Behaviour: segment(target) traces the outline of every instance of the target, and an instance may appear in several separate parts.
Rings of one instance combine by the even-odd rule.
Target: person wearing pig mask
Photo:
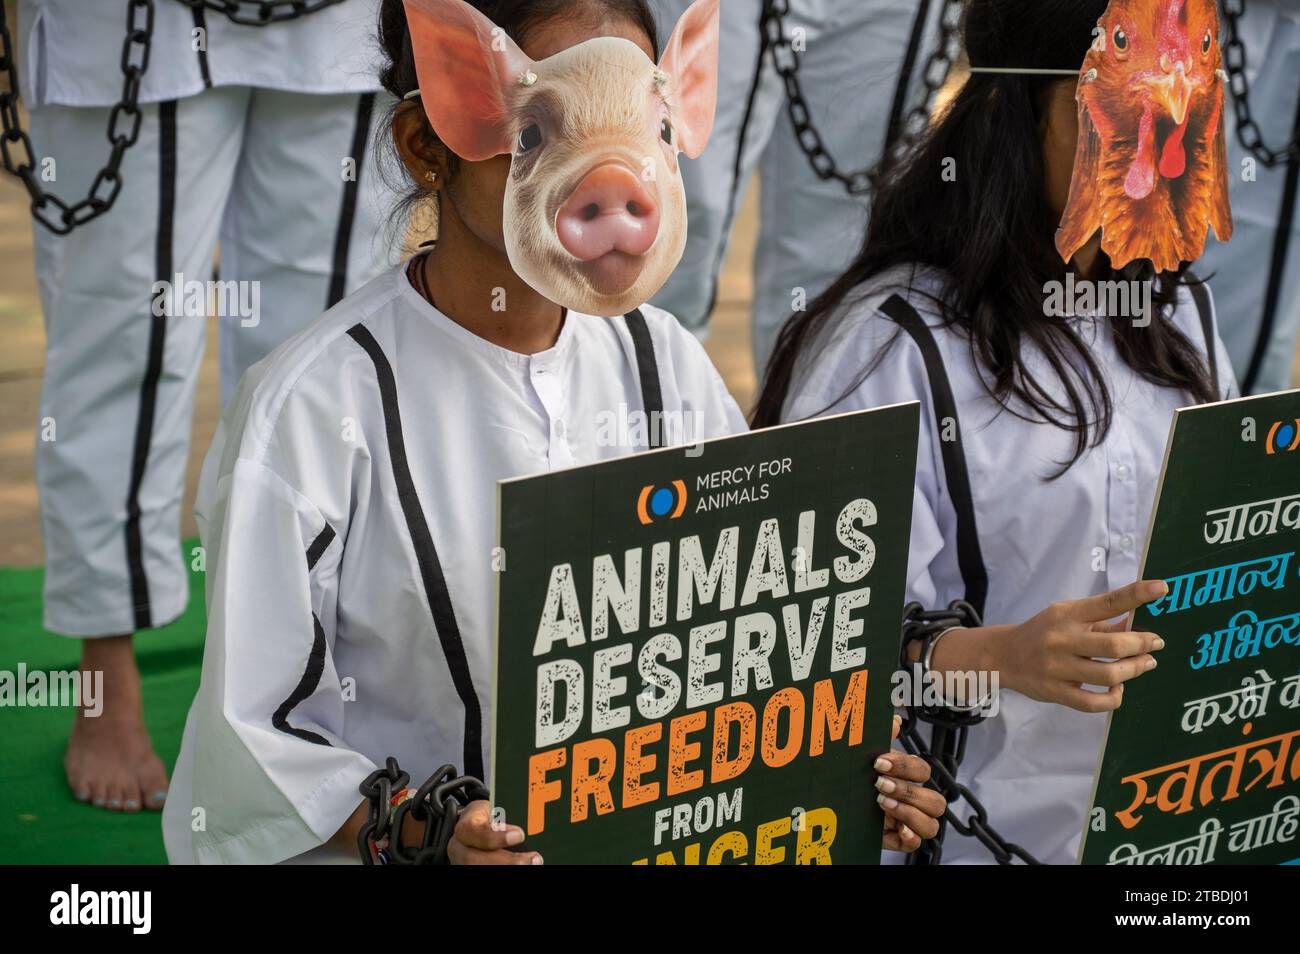
[[[418,192],[438,209],[438,238],[431,249],[353,294],[248,374],[229,409],[205,465],[197,514],[209,558],[209,624],[201,685],[189,716],[164,820],[165,843],[172,862],[227,863],[356,860],[368,807],[357,786],[392,756],[417,780],[447,762],[480,779],[489,762],[495,481],[614,457],[653,445],[720,436],[744,429],[744,420],[697,341],[663,311],[643,305],[681,256],[685,224],[677,152],[698,153],[709,134],[714,110],[718,0],[700,0],[682,16],[661,56],[644,0],[385,1],[380,26],[387,89],[403,99],[391,119],[393,143]],[[887,767],[895,780],[884,847],[910,851],[936,830],[944,799],[916,784],[929,776],[924,762],[899,755]],[[468,805],[447,848],[452,863],[541,864],[516,825],[493,825],[486,800]],[[653,427],[640,447],[611,444],[602,433],[646,435],[645,427],[599,428],[603,418],[655,412],[690,424],[668,435]],[[387,861],[386,845],[365,842],[366,857]],[[413,819],[402,828],[406,843],[422,835]]]

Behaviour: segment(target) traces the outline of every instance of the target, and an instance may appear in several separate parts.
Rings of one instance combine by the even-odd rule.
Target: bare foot
[[[83,640],[82,672],[102,672],[102,694],[94,709],[80,708],[74,722],[64,762],[68,782],[77,799],[112,811],[134,813],[143,809],[162,809],[169,781],[166,771],[153,749],[143,718],[141,683],[135,660],[131,635]]]

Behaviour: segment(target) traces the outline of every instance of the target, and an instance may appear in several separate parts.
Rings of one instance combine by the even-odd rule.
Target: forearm
[[[357,835],[368,819],[368,802],[362,801],[348,818],[329,840],[331,846],[353,852],[357,851]]]
[[[1008,685],[1006,667],[1004,663],[1004,649],[1007,634],[1014,628],[1011,624],[970,628],[959,628],[948,631],[934,647],[930,660],[930,671],[940,674],[987,671],[1000,673],[999,678],[1005,688],[1015,688]],[[915,641],[908,646],[908,658],[914,662],[920,660],[921,642]]]
[[[369,818],[369,803],[363,800],[350,816],[329,840],[329,845],[353,852],[357,852],[357,836]],[[419,846],[423,838],[425,825],[408,814],[402,829],[402,846],[409,848]]]

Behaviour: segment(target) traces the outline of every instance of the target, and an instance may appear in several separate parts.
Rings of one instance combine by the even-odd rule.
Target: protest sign
[[[525,828],[528,847],[553,862],[679,864],[875,863],[880,858],[882,815],[875,801],[873,759],[889,747],[891,674],[897,667],[919,420],[916,402],[801,423],[500,483],[496,670],[494,691],[492,795],[497,817]]]
[[[1158,633],[1166,642],[1157,668],[1126,685],[1123,703],[1111,716],[1080,856],[1085,864],[1257,864],[1300,860],[1300,517],[1300,390],[1179,410],[1173,422],[1141,576],[1168,581],[1169,594],[1136,612],[1133,629]]]

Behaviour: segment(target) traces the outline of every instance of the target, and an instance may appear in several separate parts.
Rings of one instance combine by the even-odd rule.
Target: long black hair
[[[542,23],[557,17],[587,21],[594,25],[607,21],[624,21],[639,27],[647,34],[655,59],[660,58],[656,20],[646,0],[466,0],[487,17],[516,43],[522,45],[529,31]],[[383,128],[386,133],[391,130],[392,119],[406,94],[419,87],[406,15],[402,0],[383,0],[380,8],[378,32],[379,46],[384,62],[380,75],[381,85],[398,101],[390,111]],[[411,180],[400,162],[394,162],[394,150],[387,150],[381,157],[390,182],[403,196],[394,212],[394,219],[404,221],[407,215],[427,194],[424,186]],[[441,145],[426,117],[422,117],[421,138],[424,146]],[[454,175],[458,157],[447,151],[448,171]],[[391,172],[399,166],[402,183],[395,182]],[[381,142],[391,142],[391,134],[379,137]]]
[[[1010,412],[1027,419],[1047,421],[1075,435],[1073,454],[1054,476],[1059,476],[1108,433],[1114,407],[1102,370],[1073,323],[1044,315],[1045,284],[1065,279],[1066,267],[1053,245],[1057,222],[1047,194],[1040,126],[1055,77],[1028,74],[973,73],[944,113],[909,154],[885,170],[872,204],[863,248],[844,274],[812,303],[787,321],[778,339],[753,416],[757,428],[779,423],[800,363],[814,358],[826,332],[860,296],[860,285],[898,265],[932,266],[943,276],[943,289],[934,297],[944,323],[965,333],[989,394]],[[1107,0],[968,0],[961,28],[969,61],[974,66],[1073,70],[1083,61]],[[1151,322],[1146,328],[1119,321],[1112,322],[1119,355],[1142,379],[1185,390],[1202,402],[1217,399],[1201,354],[1169,320],[1179,284],[1189,280],[1181,270],[1153,280]],[[1042,353],[1064,396],[1033,375],[1021,353],[1029,345]],[[1154,278],[1148,262],[1126,268],[1123,278]],[[844,391],[851,394],[885,354],[882,349]],[[1102,253],[1103,277],[1118,278]]]

